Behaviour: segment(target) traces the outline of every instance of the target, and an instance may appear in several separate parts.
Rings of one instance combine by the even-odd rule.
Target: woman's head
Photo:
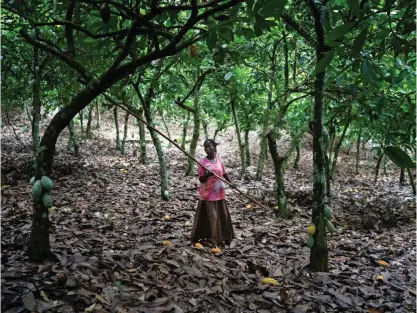
[[[204,143],[204,149],[206,153],[209,158],[215,156],[217,152],[216,146],[219,145],[212,139],[206,139]]]

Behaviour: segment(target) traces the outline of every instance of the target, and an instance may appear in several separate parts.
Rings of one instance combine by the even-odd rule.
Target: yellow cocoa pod
[[[169,221],[170,220],[170,216],[169,215],[165,215],[163,218],[164,221]]]
[[[221,250],[218,248],[213,248],[212,247],[211,252],[215,254],[220,253],[221,253]]]
[[[174,244],[172,242],[168,240],[165,240],[162,242],[163,246],[171,246]]]
[[[253,206],[250,204],[249,204],[245,207],[248,209],[252,209]]]
[[[308,235],[312,236],[312,234],[313,236],[316,230],[316,228],[314,224],[311,224],[307,229],[307,231]]]
[[[276,285],[280,285],[280,283],[274,279],[270,278],[264,278],[262,281],[262,283],[267,284]]]
[[[201,249],[203,248],[203,245],[200,243],[196,243],[195,246],[196,248]]]

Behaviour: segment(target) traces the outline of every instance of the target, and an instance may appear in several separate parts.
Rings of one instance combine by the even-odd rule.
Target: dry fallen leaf
[[[390,264],[382,260],[379,260],[376,262],[382,266],[386,267],[390,266]]]

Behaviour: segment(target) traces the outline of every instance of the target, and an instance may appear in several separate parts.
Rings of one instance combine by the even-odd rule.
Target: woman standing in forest
[[[197,170],[200,182],[199,193],[199,198],[196,215],[190,239],[194,242],[204,239],[212,240],[215,245],[221,246],[223,242],[230,243],[234,236],[232,221],[225,200],[225,187],[224,182],[217,178],[213,173],[225,179],[226,181],[231,182],[226,171],[221,158],[216,149],[217,143],[212,139],[207,139],[204,143],[204,148],[207,155],[199,161],[211,171],[208,171],[199,164]]]

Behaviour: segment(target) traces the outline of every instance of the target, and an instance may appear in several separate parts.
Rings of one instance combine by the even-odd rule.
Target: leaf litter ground
[[[415,201],[409,186],[399,187],[398,182],[399,170],[389,166],[387,176],[381,175],[377,184],[373,183],[374,160],[369,152],[362,157],[361,174],[354,174],[354,155],[342,154],[333,188],[332,204],[337,231],[329,237],[329,273],[314,273],[308,270],[309,250],[305,244],[311,217],[312,194],[311,137],[304,138],[300,168],[296,170],[289,166],[285,177],[292,218],[285,220],[275,218],[272,212],[257,208],[247,209],[248,200],[234,191],[228,190],[227,201],[233,219],[236,239],[218,255],[212,255],[209,245],[197,250],[188,240],[197,201],[197,177],[184,177],[186,157],[174,148],[165,148],[169,166],[171,201],[165,202],[160,199],[158,165],[154,149],[149,145],[150,165],[140,165],[129,146],[127,156],[114,151],[112,124],[103,124],[99,136],[84,142],[81,147],[81,158],[76,158],[66,152],[67,131],[59,138],[52,179],[55,184],[53,194],[54,206],[51,212],[51,245],[60,262],[30,263],[24,253],[29,238],[31,223],[31,201],[28,168],[29,155],[21,143],[16,141],[9,127],[3,127],[2,153],[2,312],[156,312],[296,312],[411,312],[416,310]],[[255,167],[250,167],[246,180],[238,181],[239,159],[234,136],[231,131],[220,137],[219,150],[234,181],[239,187],[271,208],[275,205],[273,189],[273,170],[269,159],[266,167],[264,181],[255,181]],[[17,123],[17,134],[29,146],[29,134],[23,132],[23,123]],[[261,284],[263,277],[271,277],[281,283],[277,286]],[[256,163],[257,141],[255,134],[251,134],[253,159]],[[173,126],[171,132],[179,136],[181,128]],[[162,246],[162,240],[170,240],[174,246]],[[132,124],[130,138],[138,130]],[[170,215],[170,221],[163,221],[163,215]]]

